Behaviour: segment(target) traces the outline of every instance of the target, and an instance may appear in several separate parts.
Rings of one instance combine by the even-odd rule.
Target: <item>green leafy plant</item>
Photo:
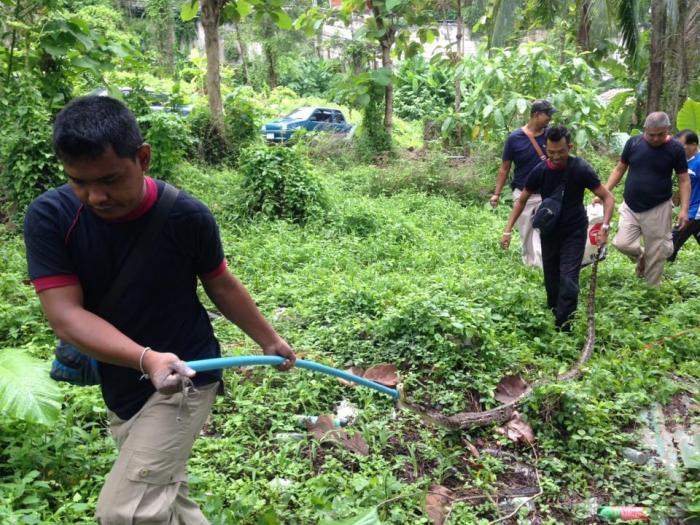
[[[224,136],[217,132],[213,120],[211,112],[209,108],[199,106],[194,109],[188,118],[193,137],[194,151],[193,157],[197,160],[207,164],[214,165],[223,163],[228,157],[229,153],[229,149]]]
[[[281,147],[251,146],[243,150],[240,160],[240,171],[243,176],[242,189],[242,200],[244,208],[249,216],[261,215],[265,217],[287,219],[297,222],[302,222],[322,211],[326,206],[325,192],[318,178],[313,172],[301,149],[294,147]]]
[[[186,152],[190,150],[193,143],[186,120],[177,114],[166,112],[151,112],[140,117],[138,121],[144,134],[144,140],[151,145],[152,153],[150,168],[150,174],[163,180],[171,180],[174,172],[185,156]]]
[[[229,152],[229,156],[233,162],[238,160],[241,150],[259,137],[260,119],[259,111],[251,99],[239,93],[235,93],[226,100],[224,107],[224,115],[225,135]]]
[[[391,151],[392,147],[392,143],[391,136],[386,129],[381,123],[382,114],[384,113],[384,107],[381,96],[381,88],[375,86],[368,94],[370,98],[369,102],[363,107],[362,114],[362,123],[358,133],[358,153],[361,160],[370,161],[378,156]]]
[[[23,420],[31,423],[52,424],[57,418],[60,410],[62,394],[57,384],[49,378],[46,363],[28,355],[24,352],[17,349],[5,348],[0,354],[0,412],[12,418]]]
[[[340,63],[335,60],[324,60],[313,57],[302,57],[300,61],[299,56],[287,56],[280,73],[280,84],[288,87],[297,93],[301,93],[305,95],[323,96],[328,93],[334,76],[338,74],[340,70]]]
[[[451,68],[443,61],[426,62],[422,55],[418,55],[402,62],[396,71],[395,80],[395,109],[398,117],[409,120],[419,120],[428,117],[435,117],[444,112],[446,108],[454,104],[454,81]]]
[[[679,111],[676,118],[677,128],[680,129],[690,129],[696,132],[700,131],[700,102],[688,98]]]
[[[565,51],[566,62],[559,64],[559,52],[552,46],[541,43],[525,43],[514,49],[492,49],[488,55],[483,51],[474,56],[465,58],[454,67],[454,75],[463,81],[463,99],[461,111],[456,113],[452,109],[444,113],[440,118],[443,136],[449,141],[457,128],[461,127],[465,141],[501,139],[504,135],[521,125],[529,116],[529,108],[532,100],[538,98],[548,98],[559,110],[554,119],[568,126],[572,131],[574,142],[581,147],[602,141],[612,132],[618,129],[620,113],[624,111],[624,106],[615,106],[606,112],[597,97],[597,85],[600,74],[587,63],[583,56],[573,51]],[[528,71],[528,75],[521,75],[521,71]]]
[[[46,107],[42,97],[36,88],[28,83],[23,83],[19,93],[10,94],[5,91],[0,91],[0,114],[5,121],[14,123],[0,137],[0,191],[8,202],[7,212],[22,212],[31,201],[43,192],[62,183],[62,175],[53,151],[52,143],[51,114]]]

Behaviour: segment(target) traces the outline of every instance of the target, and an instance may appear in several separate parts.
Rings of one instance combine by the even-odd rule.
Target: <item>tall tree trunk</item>
[[[322,27],[321,29],[316,35],[314,41],[314,45],[316,54],[319,59],[322,59]]]
[[[276,35],[277,30],[269,17],[265,17],[262,24],[262,36],[264,40],[262,47],[264,57],[267,65],[268,81],[269,87],[274,89],[278,84],[278,80],[276,68],[276,61],[275,50],[273,47],[272,42]]]
[[[590,11],[592,7],[591,0],[580,0],[579,24],[577,38],[578,47],[584,51],[590,51],[590,36],[591,22]]]
[[[158,62],[161,67],[169,74],[174,73],[174,60],[175,22],[172,2],[169,0],[146,0],[145,5],[145,13],[148,24],[148,33],[153,44],[157,49],[160,56]]]
[[[225,0],[201,0],[202,13],[201,21],[205,36],[205,48],[207,59],[207,82],[206,86],[209,104],[216,130],[223,136],[223,110],[220,86],[220,43],[218,30],[219,26],[221,8]]]
[[[559,39],[559,64],[563,65],[565,63],[566,59],[566,53],[565,55],[566,47],[566,33],[563,31],[561,31]]]
[[[677,0],[678,12],[678,24],[667,24],[667,57],[665,63],[664,78],[666,82],[664,89],[663,105],[668,114],[674,127],[677,112],[687,97],[688,92],[689,70],[688,50],[692,48],[686,37],[689,33],[688,23],[690,12],[690,0]]]
[[[12,78],[13,68],[13,63],[15,46],[17,41],[17,27],[13,26],[10,46],[9,50],[9,54],[7,62],[6,85],[8,87]],[[20,4],[21,4],[20,0],[17,0],[15,7],[14,15],[15,21],[18,21],[19,15],[21,8]]]
[[[393,73],[393,63],[391,57],[391,50],[395,41],[396,29],[390,25],[386,25],[384,20],[377,7],[373,7],[373,13],[378,29],[385,31],[379,40],[381,51],[382,67]],[[394,100],[393,83],[393,79],[391,79],[385,88],[384,127],[388,134],[391,136],[393,125],[393,104]]]
[[[239,53],[241,60],[244,81],[247,85],[249,82],[248,64],[247,55],[247,49],[241,37],[240,31],[240,27],[238,23],[234,23],[235,32],[238,45],[239,49]]]
[[[268,43],[263,44],[265,58],[266,58],[268,69],[268,81],[270,88],[274,89],[278,84],[274,53],[271,47]]]
[[[393,102],[394,98],[393,93],[393,81],[390,80],[385,89],[384,127],[389,135],[391,135],[393,124]],[[391,71],[393,68],[393,63],[390,54],[392,44],[388,42],[382,42],[382,67],[383,67]]]
[[[464,52],[464,44],[463,40],[464,36],[464,23],[462,15],[462,0],[456,0],[456,16],[457,20],[456,49],[456,53],[454,59],[455,64],[459,64],[462,59]],[[461,79],[459,76],[455,76],[455,99],[454,108],[455,114],[459,114],[461,107]],[[456,128],[456,132],[458,144],[462,145],[462,127],[459,123]]]
[[[665,49],[664,41],[666,32],[666,0],[651,0],[650,58],[647,101],[646,109],[648,113],[661,110],[661,100],[663,89],[663,84]]]
[[[164,56],[164,64],[169,74],[173,74],[175,71],[175,22],[173,10],[171,4],[168,4],[163,13],[165,26],[164,31],[165,31],[163,48]]]

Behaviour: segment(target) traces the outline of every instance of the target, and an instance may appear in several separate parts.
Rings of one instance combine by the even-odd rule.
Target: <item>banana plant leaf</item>
[[[697,133],[700,133],[700,103],[689,98],[685,102],[677,114],[677,127],[679,130],[690,129]]]
[[[31,356],[19,349],[3,349],[0,353],[0,414],[6,415],[12,418],[40,424],[48,425],[56,421],[60,412],[62,395],[61,390],[57,384],[49,377],[48,364]]]

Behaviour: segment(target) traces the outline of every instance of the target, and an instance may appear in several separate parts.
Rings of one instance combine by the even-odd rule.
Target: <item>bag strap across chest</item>
[[[542,149],[536,140],[534,135],[524,126],[521,129],[526,136],[527,136],[539,158],[542,160],[546,160],[547,158]]]
[[[157,238],[177,198],[179,191],[166,182],[163,192],[153,208],[151,216],[145,228],[139,235],[129,256],[124,264],[119,270],[109,289],[98,305],[97,314],[102,315],[113,310],[117,302],[135,276],[142,272],[150,257]]]

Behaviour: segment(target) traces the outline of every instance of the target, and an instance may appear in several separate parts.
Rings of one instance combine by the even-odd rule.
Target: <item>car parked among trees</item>
[[[270,142],[283,142],[289,140],[297,129],[304,129],[311,132],[331,132],[345,134],[351,131],[353,126],[348,123],[340,110],[331,108],[315,107],[302,107],[293,111],[286,116],[263,125],[261,131],[266,140]]]

